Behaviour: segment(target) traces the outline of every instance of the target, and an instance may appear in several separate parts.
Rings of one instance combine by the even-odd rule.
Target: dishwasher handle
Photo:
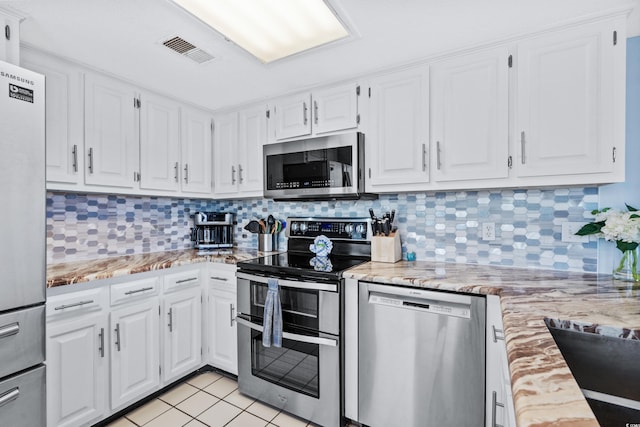
[[[373,292],[381,294],[386,294],[392,297],[399,298],[406,298],[428,300],[437,303],[441,302],[457,304],[470,305],[473,298],[467,295],[433,291],[415,288],[409,288],[397,286],[383,285],[364,282],[370,293]]]

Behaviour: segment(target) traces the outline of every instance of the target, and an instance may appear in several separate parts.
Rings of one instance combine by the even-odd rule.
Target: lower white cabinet
[[[516,427],[515,415],[510,377],[500,303],[499,297],[494,295],[487,295],[487,313],[486,354],[486,403],[485,407],[486,419],[486,427],[500,426],[505,427]]]
[[[111,312],[110,326],[112,335],[111,344],[111,406],[113,410],[126,406],[156,388],[160,384],[159,335],[159,297],[152,297],[135,303],[128,304]]]
[[[235,319],[237,312],[236,298],[237,300],[235,271],[235,265],[233,270],[224,270],[212,268],[210,272],[209,284],[208,305],[207,309],[209,330],[207,339],[208,343],[208,363],[215,367],[237,375],[238,370],[237,357],[237,325]]]

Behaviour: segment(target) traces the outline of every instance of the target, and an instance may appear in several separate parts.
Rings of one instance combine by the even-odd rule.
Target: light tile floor
[[[189,427],[304,427],[316,425],[240,394],[235,380],[213,372],[205,372],[189,379],[156,398],[124,415],[119,419],[109,424],[108,427],[178,427],[182,426]]]

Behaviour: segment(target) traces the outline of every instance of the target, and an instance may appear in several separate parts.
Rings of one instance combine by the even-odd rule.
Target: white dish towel
[[[268,292],[265,300],[263,326],[263,336],[262,342],[264,347],[269,347],[272,345],[275,347],[282,347],[282,332],[283,328],[281,304],[279,294],[279,287],[278,280],[272,278],[268,280]]]

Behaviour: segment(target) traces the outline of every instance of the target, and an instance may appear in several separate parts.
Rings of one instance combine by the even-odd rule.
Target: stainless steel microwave
[[[374,198],[376,195],[364,193],[365,178],[364,169],[364,134],[357,132],[350,132],[341,134],[311,138],[266,145],[263,147],[264,159],[264,197],[279,200],[297,200],[301,199],[316,200]]]

